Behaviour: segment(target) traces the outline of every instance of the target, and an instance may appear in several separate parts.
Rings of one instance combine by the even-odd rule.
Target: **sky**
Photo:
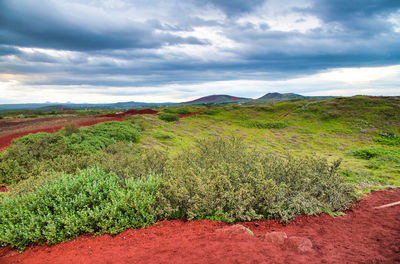
[[[104,103],[132,101],[145,102],[179,102],[213,94],[226,94],[244,97],[257,98],[269,92],[292,92],[304,95],[328,95],[349,96],[358,94],[379,95],[400,95],[400,0],[390,0],[179,0],[0,0],[0,104],[49,102]]]

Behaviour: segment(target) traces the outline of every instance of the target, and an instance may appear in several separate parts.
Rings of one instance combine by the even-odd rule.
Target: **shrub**
[[[189,107],[181,107],[177,108],[175,112],[180,115],[183,114],[188,114],[192,112]]]
[[[373,140],[376,142],[386,145],[396,146],[400,145],[400,138],[396,133],[390,132],[383,132],[378,135],[380,136],[375,137]]]
[[[179,120],[178,116],[176,114],[168,113],[160,113],[159,116],[160,119],[167,122],[171,122]]]
[[[158,187],[158,178],[154,176],[136,180],[132,178],[122,182],[119,177],[112,173],[108,174],[101,170],[93,168],[85,170],[74,176],[65,175],[56,180],[50,181],[36,190],[23,196],[11,196],[2,198],[0,205],[0,246],[10,245],[22,250],[30,243],[41,243],[45,242],[52,244],[74,238],[83,233],[96,233],[101,234],[106,232],[116,234],[128,228],[144,227],[154,222],[152,207],[155,197],[155,192]]]
[[[115,142],[122,141],[138,142],[140,135],[138,131],[139,128],[136,126],[128,123],[120,122],[103,122],[86,128],[83,131],[85,135],[89,135],[95,137],[107,139],[104,142],[111,140]]]
[[[78,127],[74,125],[70,125],[66,126],[60,130],[60,133],[65,136],[70,136],[75,133],[79,133],[80,131],[79,127]]]
[[[152,135],[153,137],[157,139],[162,140],[174,139],[176,137],[171,133],[170,133],[158,131],[159,132],[154,132]]]
[[[241,122],[242,126],[249,128],[268,129],[282,129],[288,126],[287,125],[287,124],[283,122],[269,122],[257,120],[249,120],[247,121]]]
[[[220,219],[227,222],[242,221],[264,218],[281,218],[286,222],[295,215],[303,213],[314,214],[325,211],[332,211],[344,209],[353,200],[352,187],[345,182],[338,173],[339,161],[330,166],[326,160],[316,158],[298,159],[290,158],[286,159],[254,150],[249,150],[245,144],[237,139],[225,140],[216,138],[201,141],[197,144],[195,149],[187,149],[170,161],[161,181],[157,196],[157,219],[184,217],[190,219]]]
[[[205,111],[204,110],[203,114],[208,115],[216,115],[221,112],[221,109],[210,109]]]
[[[74,173],[77,168],[83,168],[87,167],[85,156],[93,155],[99,150],[103,149],[116,142],[125,141],[136,142],[139,138],[140,134],[137,127],[129,123],[117,122],[107,122],[83,129],[78,133],[73,133],[69,135],[65,135],[66,129],[54,134],[44,133],[39,133],[33,134],[14,140],[10,147],[0,154],[0,181],[8,184],[15,183],[33,176],[37,177],[55,171],[64,171],[68,173]]]
[[[338,113],[334,112],[329,112],[329,111],[327,112],[323,112],[321,115],[321,119],[323,120],[327,120],[325,121],[330,120],[336,119],[342,116]]]
[[[349,154],[359,158],[368,160],[376,158],[382,159],[386,161],[399,162],[400,162],[400,152],[394,150],[382,148],[374,147],[368,147],[364,148],[360,148],[352,151],[347,154]]]
[[[90,156],[89,164],[98,166],[106,171],[115,173],[122,178],[132,178],[136,179],[145,177],[149,174],[163,174],[165,170],[168,157],[166,152],[162,150],[138,148],[135,146],[130,146],[124,142],[120,142],[109,146],[101,152],[96,155]]]

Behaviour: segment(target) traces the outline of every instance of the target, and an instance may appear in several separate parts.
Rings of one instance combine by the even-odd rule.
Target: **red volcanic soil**
[[[9,146],[9,145],[13,139],[33,133],[44,132],[52,133],[56,132],[67,125],[75,125],[80,127],[93,125],[101,122],[112,121],[122,121],[126,115],[150,114],[154,115],[158,113],[156,110],[148,109],[143,110],[130,110],[124,113],[104,115],[86,116],[51,117],[30,119],[8,119],[0,120],[0,150]]]
[[[346,216],[333,218],[325,214],[318,216],[298,216],[295,221],[285,226],[274,220],[246,222],[241,224],[254,231],[254,237],[244,233],[235,234],[227,232],[215,231],[229,225],[219,222],[214,222],[206,220],[189,222],[181,220],[159,222],[155,225],[144,229],[128,230],[116,236],[104,235],[93,237],[87,235],[81,236],[77,239],[53,246],[31,246],[22,254],[8,248],[0,248],[0,263],[105,263],[270,263],[400,263],[400,206],[395,206],[377,209],[375,207],[400,200],[400,190],[393,190],[375,192],[367,196],[346,212]],[[264,241],[265,232],[284,231],[288,237],[283,244]],[[293,241],[302,240],[294,237],[308,238],[312,243],[311,251],[301,252],[294,246]]]
[[[0,192],[8,192],[9,191],[7,187],[8,186],[0,185]]]

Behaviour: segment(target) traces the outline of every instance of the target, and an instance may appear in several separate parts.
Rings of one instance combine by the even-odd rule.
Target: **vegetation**
[[[400,187],[400,154],[398,140],[400,132],[400,101],[395,98],[373,98],[357,96],[320,101],[307,101],[301,100],[244,106],[232,105],[211,108],[173,107],[164,108],[159,115],[127,116],[123,122],[107,122],[84,128],[69,126],[53,134],[39,133],[14,140],[11,146],[0,153],[0,184],[6,184],[11,191],[0,196],[0,243],[22,249],[30,243],[57,243],[84,233],[117,233],[129,227],[142,227],[159,220],[179,218],[220,220],[228,222],[275,218],[288,221],[298,214],[335,213],[348,207],[358,194],[388,186]],[[178,120],[176,115],[204,110],[202,114],[180,119],[180,122],[163,122]]]
[[[216,219],[228,222],[241,221],[247,221],[264,218],[280,218],[285,222],[298,214],[315,214],[325,211],[333,211],[345,209],[353,199],[351,186],[345,183],[343,179],[338,175],[339,161],[330,166],[326,160],[314,158],[298,159],[292,157],[284,158],[258,151],[248,149],[247,145],[235,138],[228,140],[215,138],[197,142],[195,149],[186,149],[169,162],[169,166],[162,180],[157,199],[159,219],[181,217],[185,217],[189,219]]]
[[[80,130],[73,127],[66,127],[58,133],[51,134],[47,133],[39,133],[33,134],[14,140],[12,144],[8,149],[1,153],[0,160],[2,165],[0,168],[0,182],[7,184],[17,183],[22,180],[43,175],[47,175],[51,172],[62,172],[73,173],[79,168],[83,168],[87,166],[88,156],[91,156],[98,151],[114,143],[122,141],[131,142],[138,142],[140,134],[139,128],[132,124],[120,122],[105,122]]]
[[[179,119],[177,115],[172,113],[160,113],[159,116],[160,119],[164,121],[171,122],[178,121]]]
[[[151,206],[155,199],[155,191],[158,187],[158,178],[150,176],[142,179],[127,179],[123,181],[113,173],[108,174],[98,169],[88,169],[74,176],[64,175],[56,180],[50,181],[24,196],[12,196],[3,198],[0,204],[0,245],[13,245],[21,250],[31,243],[41,243],[45,242],[52,244],[64,241],[85,233],[106,233],[116,234],[128,228],[143,227],[153,222],[153,216],[151,212]]]

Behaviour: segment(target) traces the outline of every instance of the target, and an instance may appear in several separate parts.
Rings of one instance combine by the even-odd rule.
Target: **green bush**
[[[157,219],[184,217],[190,219],[219,219],[227,222],[240,221],[246,221],[263,218],[282,218],[283,221],[287,221],[297,214],[314,214],[322,212],[345,209],[352,200],[352,187],[346,183],[338,173],[339,161],[330,166],[325,159],[311,158],[303,159],[285,158],[248,149],[247,145],[237,139],[225,140],[216,138],[200,141],[195,148],[187,149],[170,161],[161,181],[157,196]]]
[[[249,128],[268,129],[282,129],[288,126],[287,125],[287,124],[283,122],[269,122],[257,120],[249,120],[241,123],[242,126]]]
[[[65,136],[70,136],[75,133],[80,133],[80,131],[79,127],[78,127],[74,125],[70,125],[66,126],[60,130],[60,133]]]
[[[120,122],[103,122],[83,129],[84,135],[88,135],[100,138],[104,138],[104,142],[111,140],[115,142],[124,141],[136,142],[139,140],[140,134],[136,126],[128,123]]]
[[[108,174],[101,170],[93,168],[85,170],[74,176],[65,175],[60,178],[49,182],[34,191],[23,196],[11,196],[2,198],[0,205],[0,246],[10,245],[22,250],[30,243],[41,243],[45,242],[52,244],[74,238],[80,234],[87,233],[106,233],[116,234],[128,228],[143,227],[153,223],[153,204],[155,200],[155,192],[159,185],[157,177],[151,176],[140,179],[131,178],[123,181],[116,175],[112,173]]]
[[[175,138],[174,134],[166,132],[158,131],[152,134],[153,137],[160,140],[166,140],[173,139]]]
[[[389,149],[374,147],[368,147],[364,148],[360,148],[352,151],[347,154],[349,154],[359,158],[368,160],[377,158],[381,160],[394,162],[396,163],[400,163],[400,151],[393,150]]]
[[[130,146],[124,142],[120,142],[109,146],[101,152],[100,152],[95,155],[90,156],[89,164],[98,166],[106,171],[116,173],[121,178],[135,178],[135,179],[144,177],[149,174],[163,174],[166,168],[168,157],[167,152],[155,149],[149,149],[139,148],[135,146]]]
[[[180,115],[183,114],[188,114],[192,112],[189,107],[180,107],[176,109],[176,113]]]
[[[375,137],[373,140],[384,145],[396,146],[400,145],[400,138],[396,133],[388,132],[382,132],[384,133],[380,133],[379,136]]]
[[[137,127],[129,123],[117,122],[106,122],[82,129],[78,132],[71,133],[75,129],[64,129],[57,133],[52,134],[46,133],[39,133],[33,134],[14,140],[9,148],[0,154],[0,181],[8,184],[15,183],[33,176],[37,177],[41,175],[50,173],[54,171],[64,171],[68,173],[74,173],[77,168],[83,168],[87,167],[85,156],[93,155],[99,150],[103,149],[116,142],[125,141],[134,142],[138,141],[140,134]]]
[[[203,114],[208,115],[216,115],[221,112],[221,111],[220,107],[219,109],[210,109],[203,112]]]
[[[177,115],[176,114],[168,113],[160,113],[159,116],[160,119],[164,121],[169,122],[178,121],[179,119]]]

